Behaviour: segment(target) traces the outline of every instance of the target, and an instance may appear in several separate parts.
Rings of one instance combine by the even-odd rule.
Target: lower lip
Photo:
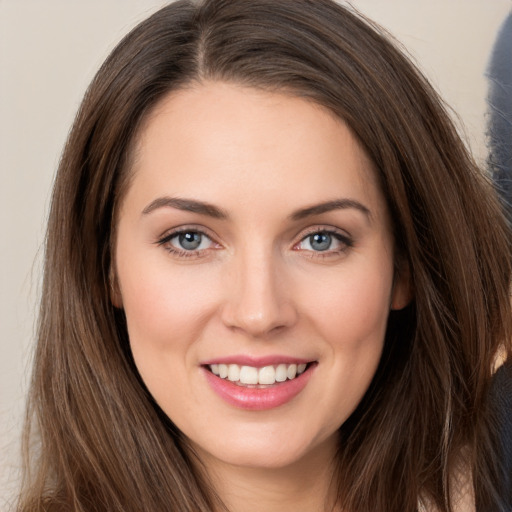
[[[309,365],[308,369],[298,377],[284,382],[259,388],[253,387],[245,387],[234,383],[226,379],[220,378],[204,367],[203,370],[210,386],[217,395],[229,404],[238,408],[249,410],[259,411],[272,409],[288,403],[304,389],[308,382],[313,372],[316,365]]]

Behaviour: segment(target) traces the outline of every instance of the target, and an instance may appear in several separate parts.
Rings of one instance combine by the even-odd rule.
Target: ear
[[[412,285],[409,265],[403,261],[395,271],[390,308],[392,310],[400,310],[406,307],[410,303],[414,296]]]
[[[113,306],[119,309],[123,308],[122,296],[117,276],[115,269],[111,266],[109,273],[109,292],[110,300]]]

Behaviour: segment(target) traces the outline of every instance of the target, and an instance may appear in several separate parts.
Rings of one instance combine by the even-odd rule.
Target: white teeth
[[[295,378],[297,371],[297,365],[295,364],[290,364],[287,370],[287,378],[291,380],[291,379]]]
[[[276,380],[276,372],[273,366],[265,366],[267,367],[260,368],[258,374],[258,383],[261,384],[274,384]]]
[[[277,366],[276,371],[276,381],[278,382],[282,382],[286,381],[287,377],[287,365],[283,364],[281,364]]]
[[[240,376],[240,368],[238,365],[234,364],[230,364],[228,368],[228,374],[227,376],[228,380],[235,382],[239,380]]]
[[[228,366],[224,364],[219,364],[218,367],[219,372],[219,376],[222,378],[226,378],[228,374]]]
[[[254,367],[247,366],[243,366],[240,368],[239,381],[243,384],[258,384],[258,369]]]
[[[276,366],[267,366],[259,368],[248,366],[240,366],[236,364],[213,364],[209,366],[212,373],[224,379],[246,385],[271,385],[277,382],[284,382],[288,379],[291,380],[302,374],[306,369],[307,365],[304,363],[302,364],[280,364]]]

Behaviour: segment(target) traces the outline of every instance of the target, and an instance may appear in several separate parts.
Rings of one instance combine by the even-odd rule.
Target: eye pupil
[[[314,250],[319,251],[324,251],[330,248],[332,240],[331,234],[323,233],[315,233],[309,237],[311,246]]]
[[[202,234],[195,232],[188,232],[179,234],[178,239],[180,245],[183,249],[190,250],[195,250],[200,246],[202,238]]]

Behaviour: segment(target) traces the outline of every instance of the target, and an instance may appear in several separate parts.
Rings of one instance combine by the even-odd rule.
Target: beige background
[[[19,433],[33,345],[36,305],[40,284],[42,243],[52,180],[67,133],[86,87],[98,67],[123,34],[165,2],[157,0],[0,0],[0,330],[0,509],[4,510],[15,492],[19,462]],[[512,0],[356,0],[352,3],[361,11],[380,23],[401,41],[462,120],[460,127],[478,160],[485,161],[485,100],[487,85],[483,75],[497,31],[512,6]]]

